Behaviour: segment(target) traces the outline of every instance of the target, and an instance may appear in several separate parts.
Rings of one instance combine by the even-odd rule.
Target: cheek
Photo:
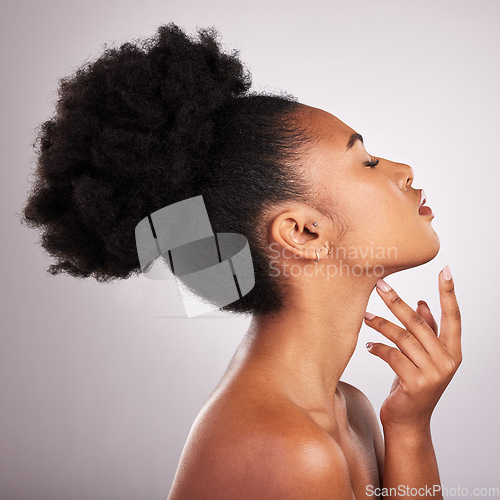
[[[358,248],[364,250],[375,247],[379,249],[389,247],[398,247],[408,241],[413,231],[413,227],[416,222],[409,208],[408,201],[404,199],[404,194],[396,191],[397,187],[385,187],[385,189],[371,185],[358,184],[355,188],[349,190],[350,196],[346,191],[343,196],[344,213],[349,227],[342,244],[346,246]]]
[[[408,214],[403,208],[406,208],[402,202],[401,197],[394,189],[388,188],[383,189],[373,185],[359,184],[351,187],[346,194],[343,201],[346,208],[346,214],[351,223],[354,228],[359,228],[365,231],[370,228],[375,232],[381,232],[385,233],[393,227],[401,226]]]

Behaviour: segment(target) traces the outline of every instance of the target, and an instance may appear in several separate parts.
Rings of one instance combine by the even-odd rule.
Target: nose
[[[414,176],[414,172],[412,168],[408,165],[404,164],[404,165],[406,168],[406,172],[405,189],[411,187],[413,180]]]
[[[403,163],[396,163],[397,167],[395,170],[396,172],[396,180],[399,187],[403,190],[407,190],[412,184],[414,176],[414,172],[412,168],[408,165]]]
[[[380,162],[380,168],[385,171],[386,175],[392,178],[401,190],[406,190],[411,187],[414,177],[414,173],[413,169],[409,165],[402,163],[396,162],[389,160],[379,158]]]

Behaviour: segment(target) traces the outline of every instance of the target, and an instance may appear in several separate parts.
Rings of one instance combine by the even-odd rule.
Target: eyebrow
[[[347,144],[345,152],[346,151],[348,151],[354,144],[357,140],[360,140],[362,144],[363,143],[363,139],[362,135],[358,134],[359,133],[354,133],[350,138]]]

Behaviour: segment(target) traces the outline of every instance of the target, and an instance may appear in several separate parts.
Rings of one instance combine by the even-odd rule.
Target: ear
[[[326,226],[324,216],[312,214],[297,210],[290,210],[281,213],[274,218],[271,224],[270,233],[272,246],[279,245],[280,252],[284,249],[293,254],[298,258],[309,259],[316,259],[316,254],[314,250],[319,250],[324,245],[323,240],[327,241],[326,234],[327,227],[322,227],[322,223]],[[318,222],[317,226],[313,226],[313,222]]]

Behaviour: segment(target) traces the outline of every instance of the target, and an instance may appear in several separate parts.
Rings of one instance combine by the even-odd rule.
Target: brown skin
[[[430,418],[433,408],[461,362],[459,311],[451,282],[439,276],[442,316],[440,338],[434,318],[424,303],[413,310],[400,299],[396,292],[377,292],[405,329],[379,317],[365,322],[397,345],[374,344],[369,350],[392,366],[397,375],[390,395],[384,403],[380,415],[385,437],[385,443],[373,407],[361,391],[339,380],[355,349],[369,297],[381,277],[430,261],[439,251],[439,239],[431,225],[431,216],[418,215],[420,192],[412,188],[413,172],[410,166],[381,159],[375,169],[363,164],[371,158],[359,140],[346,152],[346,145],[355,131],[329,113],[303,105],[301,118],[322,138],[303,156],[310,175],[321,186],[326,206],[335,206],[348,228],[342,233],[336,218],[330,218],[307,205],[291,202],[275,208],[264,224],[278,269],[287,273],[293,287],[284,309],[274,316],[255,316],[226,372],[195,421],[183,452],[168,500],[208,498],[227,499],[294,499],[367,498],[367,486],[375,487],[440,485],[439,476],[430,434]],[[339,247],[360,249],[345,254],[334,251]],[[323,266],[337,273],[314,273]],[[314,249],[319,251],[320,260],[317,264]],[[373,246],[378,252],[365,252]]]

